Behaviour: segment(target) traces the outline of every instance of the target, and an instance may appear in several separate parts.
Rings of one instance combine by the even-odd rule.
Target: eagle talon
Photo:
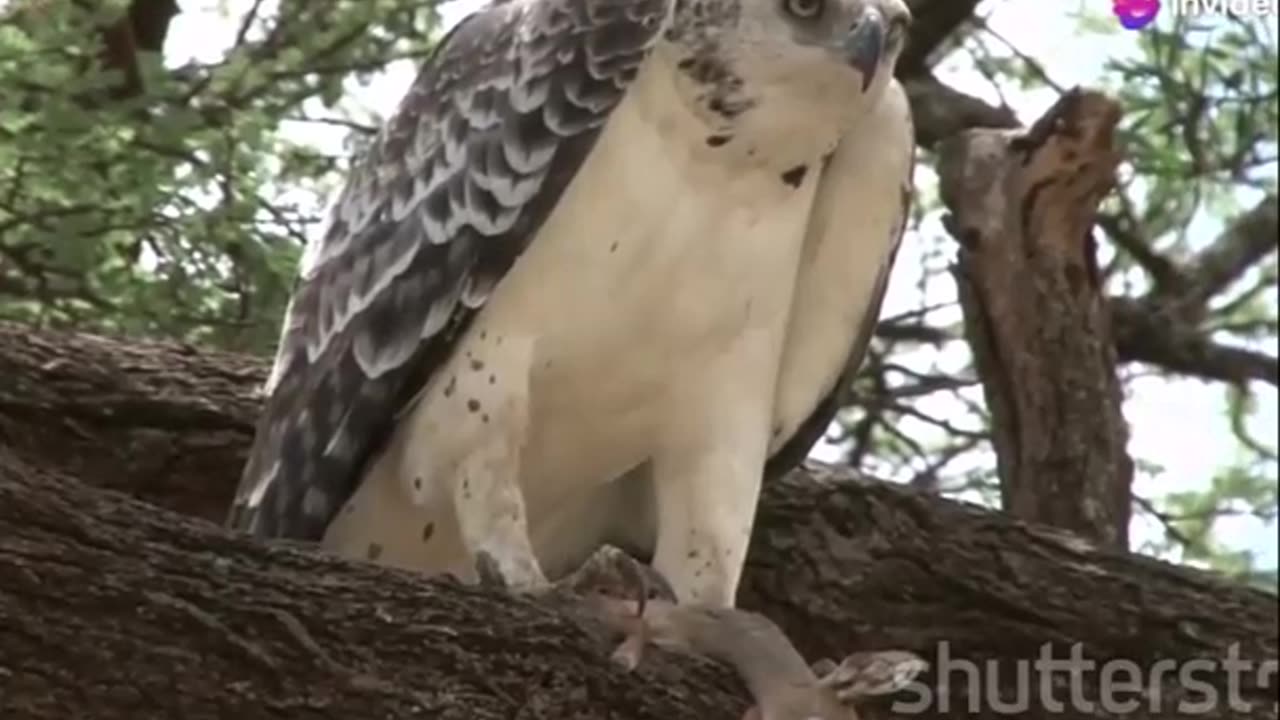
[[[657,599],[673,603],[678,601],[670,584],[662,574],[652,567],[638,561],[620,549],[610,545],[603,545],[575,570],[552,584],[553,588],[562,593],[580,596],[598,594],[635,601],[638,605],[638,614],[642,614],[647,601]]]
[[[599,630],[594,624],[603,618],[613,631],[621,631],[624,637],[611,654],[609,660],[626,672],[634,670],[640,663],[651,637],[644,615],[650,600],[663,605],[675,605],[676,597],[668,581],[655,569],[636,560],[625,552],[613,546],[606,545],[599,548],[576,570],[552,584],[551,594],[561,598],[570,597],[575,614],[589,619],[586,626],[589,631]]]
[[[474,562],[475,571],[479,586],[496,589],[505,589],[509,587],[507,580],[502,574],[496,559],[487,552],[481,551],[476,554]]]
[[[471,565],[476,584],[481,587],[520,593],[535,593],[544,592],[554,586],[547,581],[535,558],[516,555],[514,559],[504,563],[501,558],[485,549],[475,551]]]

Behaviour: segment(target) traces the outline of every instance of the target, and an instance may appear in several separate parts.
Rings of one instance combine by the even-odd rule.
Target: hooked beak
[[[885,21],[879,10],[872,8],[865,11],[862,17],[854,26],[844,42],[844,47],[848,64],[862,74],[862,92],[866,92],[871,84],[880,63],[884,48],[886,30]]]

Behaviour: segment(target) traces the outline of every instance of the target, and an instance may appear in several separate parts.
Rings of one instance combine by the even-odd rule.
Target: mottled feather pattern
[[[662,31],[672,0],[510,0],[488,6],[461,22],[445,37],[368,153],[352,170],[321,240],[308,248],[287,314],[263,413],[228,522],[259,536],[317,540],[356,486],[362,466],[387,437],[396,414],[446,360],[461,332],[540,227],[582,162],[603,125]]]

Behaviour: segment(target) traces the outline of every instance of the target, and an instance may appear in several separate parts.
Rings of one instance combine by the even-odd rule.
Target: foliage
[[[322,3],[284,2],[278,12],[266,14],[255,3],[222,56],[165,68],[161,54],[134,47],[114,55],[103,39],[109,29],[128,25],[127,3],[107,3],[94,13],[71,1],[30,0],[10,10],[12,22],[0,26],[0,94],[17,101],[0,103],[0,316],[130,334],[174,337],[263,352],[273,344],[302,244],[317,218],[315,197],[329,191],[346,158],[331,157],[291,136],[290,127],[324,111],[333,123],[351,119],[356,110],[342,100],[348,84],[396,59],[421,55],[428,48],[436,19],[428,4],[406,0],[356,0]],[[122,90],[129,72],[137,69],[143,87]],[[133,4],[156,13],[163,12],[164,1]]]

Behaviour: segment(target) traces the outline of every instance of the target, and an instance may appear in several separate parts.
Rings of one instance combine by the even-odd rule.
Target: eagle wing
[[[845,365],[835,383],[796,430],[766,461],[765,478],[780,477],[795,468],[807,458],[814,445],[823,437],[840,408],[848,404],[852,382],[864,359],[881,310],[891,271],[900,244],[895,244],[888,259],[879,271],[871,303],[859,328]]]
[[[915,160],[913,123],[905,93],[898,83],[892,82],[870,127],[860,127],[857,132],[871,134],[862,138],[862,147],[873,149],[880,162],[869,174],[842,174],[843,168],[832,168],[834,156],[824,169],[822,183],[829,186],[822,198],[830,200],[830,204],[816,206],[813,213],[827,215],[827,226],[841,233],[858,233],[865,227],[865,218],[850,217],[855,212],[838,200],[860,190],[858,183],[874,175],[877,181],[900,181],[896,199],[898,203],[896,217],[888,229],[889,241],[841,371],[806,418],[769,458],[765,471],[766,478],[778,477],[800,464],[829,427],[838,410],[849,402],[853,379],[863,363],[879,317],[894,262],[903,238],[911,206]],[[840,159],[846,163],[869,160],[865,155]],[[878,242],[877,238],[862,238],[869,242]]]
[[[459,335],[539,229],[579,167],[667,23],[672,0],[499,0],[465,19],[441,40],[393,117],[352,173],[331,212],[330,223],[320,241],[309,246],[288,308],[255,439],[230,512],[229,524],[259,536],[316,540],[356,488],[363,465],[387,438],[397,413],[447,359]]]

